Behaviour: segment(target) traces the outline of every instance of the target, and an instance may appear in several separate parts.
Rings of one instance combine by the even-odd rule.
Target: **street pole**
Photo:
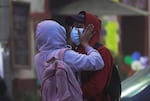
[[[8,45],[9,41],[10,29],[10,17],[9,19],[10,15],[10,1],[8,0],[0,0],[0,43],[2,44],[3,52],[2,56],[3,66],[4,78],[7,88],[9,95],[13,96],[12,95],[12,77],[11,72],[10,57],[10,46]]]

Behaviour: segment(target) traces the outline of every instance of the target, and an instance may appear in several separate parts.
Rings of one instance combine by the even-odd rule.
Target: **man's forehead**
[[[84,23],[78,22],[74,22],[73,25],[75,27],[84,27]]]
[[[84,23],[78,22],[74,22],[73,25],[84,25]]]
[[[74,24],[84,24],[84,23],[76,21],[74,21]]]
[[[74,23],[85,23],[85,19],[86,21],[85,16],[86,15],[80,14],[76,14],[78,15],[68,16],[66,19],[66,24],[71,25]]]

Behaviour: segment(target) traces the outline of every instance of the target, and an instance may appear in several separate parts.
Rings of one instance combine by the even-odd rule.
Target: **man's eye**
[[[83,28],[84,27],[83,24],[76,23],[75,22],[74,27],[79,28]]]
[[[83,26],[75,26],[78,28],[83,28]]]

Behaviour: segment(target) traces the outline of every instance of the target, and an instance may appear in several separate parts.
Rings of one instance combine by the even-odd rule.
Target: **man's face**
[[[72,26],[69,27],[69,34],[70,34],[72,30],[74,27],[77,28],[83,28],[83,30],[85,26],[84,23],[76,22],[74,22]],[[71,35],[69,35],[69,36],[70,36]]]
[[[69,34],[68,37],[68,41],[67,39],[68,45],[69,43],[72,47],[76,46],[74,44],[70,39],[70,34],[71,32],[74,27],[77,28],[83,28],[83,30],[85,26],[84,23],[76,22],[74,22],[72,26],[69,27],[68,34]]]

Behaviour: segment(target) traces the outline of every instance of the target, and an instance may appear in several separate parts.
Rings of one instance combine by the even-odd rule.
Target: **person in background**
[[[100,45],[102,46],[97,48],[99,55],[100,53],[104,62],[104,68],[96,71],[85,71],[81,72],[81,87],[83,92],[83,96],[86,101],[110,101],[110,97],[109,96],[104,94],[105,87],[109,82],[111,75],[112,70],[113,60],[112,56],[109,50],[104,45]],[[91,38],[88,44],[94,48],[95,48],[100,41],[101,24],[101,20],[97,18],[97,17],[90,13],[83,11],[82,11],[77,14],[78,15],[68,16],[66,19],[66,23],[69,27],[70,25],[69,34],[70,39],[69,41],[74,48],[74,50],[80,53],[82,53],[86,54],[85,50],[82,45],[77,43],[76,41],[78,38],[77,36],[75,41],[75,39],[72,38],[72,29],[75,28],[86,28],[89,24],[93,24],[94,25],[94,29],[93,30],[95,33]]]
[[[7,89],[5,82],[1,77],[0,75],[0,101],[12,101],[12,100],[8,94]]]

